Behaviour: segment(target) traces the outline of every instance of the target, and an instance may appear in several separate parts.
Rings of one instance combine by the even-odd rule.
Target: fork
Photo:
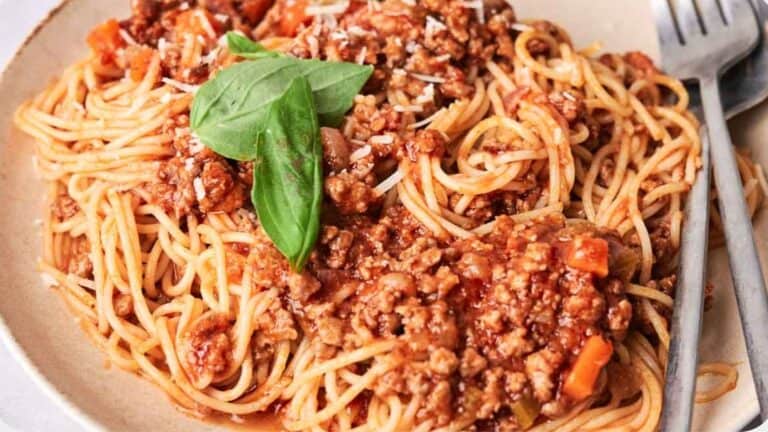
[[[755,48],[759,37],[758,26],[753,10],[747,0],[677,0],[673,6],[668,0],[653,0],[653,10],[656,21],[664,69],[682,79],[698,81],[709,138],[702,141],[702,167],[695,185],[691,191],[687,208],[687,226],[681,250],[680,276],[672,324],[672,337],[667,368],[661,431],[690,431],[692,407],[696,381],[696,373],[706,269],[708,226],[708,198],[710,186],[710,156],[715,162],[715,176],[733,280],[750,362],[763,420],[768,419],[768,355],[768,298],[752,233],[752,224],[747,210],[733,148],[726,124],[718,85],[721,74]]]

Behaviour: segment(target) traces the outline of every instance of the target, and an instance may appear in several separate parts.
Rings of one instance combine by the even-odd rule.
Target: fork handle
[[[719,207],[725,235],[733,282],[749,359],[760,407],[761,418],[768,421],[768,296],[759,258],[754,239],[751,219],[744,196],[744,192],[735,153],[723,114],[717,75],[700,81],[702,100],[710,139],[711,157],[714,167],[714,178],[718,193]]]

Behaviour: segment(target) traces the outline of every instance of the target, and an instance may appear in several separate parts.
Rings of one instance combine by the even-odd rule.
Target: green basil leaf
[[[354,98],[370,76],[372,68],[349,63],[302,60],[285,56],[238,63],[225,69],[198,90],[192,106],[190,123],[193,131],[207,147],[228,158],[244,161],[252,160],[255,156],[255,138],[263,126],[266,107],[285,91],[286,86],[297,76],[306,76],[312,89],[320,123],[324,126],[338,127],[344,115],[354,103]]]
[[[258,59],[268,57],[276,57],[281,55],[279,53],[267,50],[263,45],[235,32],[231,31],[226,34],[227,44],[230,52],[241,57],[249,59]]]
[[[308,78],[314,94],[320,123],[325,126],[338,127],[341,123],[344,116],[352,106],[355,98],[370,77],[373,71],[373,66],[363,66],[353,63],[319,61],[321,60],[300,60],[299,68],[302,74]]]
[[[205,145],[217,153],[228,158],[243,161],[253,160],[256,156],[256,138],[266,125],[265,118],[271,103],[282,95],[290,79],[298,75],[295,59],[281,57],[238,63],[223,70],[213,79],[201,86],[195,96],[190,116],[190,124],[193,131]]]
[[[323,189],[322,166],[322,151],[317,114],[314,107],[312,91],[308,80],[299,74],[290,81],[284,93],[270,105],[266,118],[266,126],[258,137],[257,154],[254,163],[254,185],[252,191],[252,199],[262,226],[275,245],[288,259],[294,271],[301,271],[311,252],[318,235]]]

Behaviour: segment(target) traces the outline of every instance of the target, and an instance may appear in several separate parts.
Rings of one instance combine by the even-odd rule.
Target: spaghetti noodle
[[[701,149],[697,120],[688,110],[688,94],[678,80],[662,75],[642,53],[594,57],[595,47],[578,52],[563,29],[545,21],[517,22],[509,6],[487,2],[339,2],[329,5],[245,0],[233,2],[134,2],[134,15],[125,22],[109,21],[90,33],[91,57],[70,67],[42,93],[18,109],[14,122],[35,139],[36,165],[48,185],[49,208],[43,223],[44,247],[40,268],[112,363],[153,381],[185,411],[195,415],[222,413],[237,417],[274,409],[286,430],[531,430],[536,431],[655,430],[660,416],[676,263],[682,231],[685,196],[695,180]],[[258,38],[266,48],[298,56],[373,64],[377,70],[340,130],[324,130],[326,209],[321,236],[307,270],[293,274],[246,203],[250,165],[217,157],[189,132],[188,115],[197,87],[237,60],[219,40],[231,28]],[[570,394],[563,382],[573,378],[589,335],[613,353],[607,366],[596,371],[585,399]],[[760,206],[767,188],[762,169],[744,156],[738,161],[752,212]],[[703,365],[701,373],[722,376],[724,381],[696,399],[710,401],[734,386],[738,376],[729,364]],[[713,243],[721,236],[713,208]]]

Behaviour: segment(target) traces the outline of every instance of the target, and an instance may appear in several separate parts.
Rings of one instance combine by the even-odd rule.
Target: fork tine
[[[700,24],[698,13],[694,0],[677,0],[675,3],[675,10],[676,20],[679,26],[682,38],[685,43],[698,36],[704,35]]]
[[[741,18],[742,20],[746,16],[754,16],[754,11],[748,0],[724,0],[721,2],[727,23],[734,22]]]
[[[652,0],[652,6],[660,45],[662,49],[679,44],[680,40],[676,27],[672,10],[668,0]]]
[[[721,10],[720,0],[699,0],[699,10],[707,33],[711,33],[716,29],[723,27],[725,23]]]

